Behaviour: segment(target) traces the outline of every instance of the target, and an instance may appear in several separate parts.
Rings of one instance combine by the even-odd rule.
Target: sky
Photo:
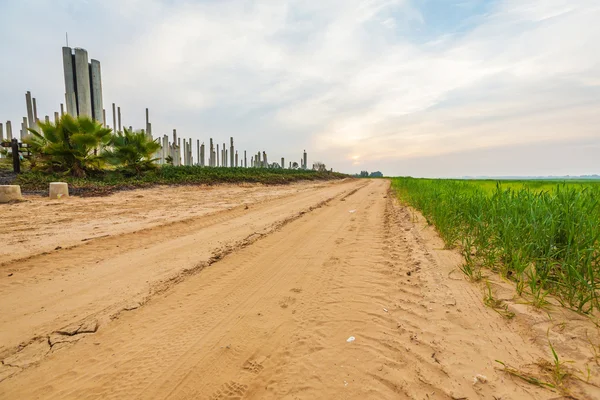
[[[90,57],[101,61],[104,104],[111,125],[111,102],[121,106],[124,124],[143,129],[148,106],[154,135],[170,134],[175,127],[179,136],[224,144],[233,135],[238,150],[266,151],[270,160],[299,161],[305,148],[310,162],[321,161],[335,170],[350,173],[379,170],[389,176],[437,177],[575,175],[600,174],[600,0],[70,0],[0,0],[0,122],[12,119],[14,128],[26,113],[25,93],[28,89],[37,100],[39,115],[52,115],[65,100],[61,49],[68,31],[69,46],[86,48]]]

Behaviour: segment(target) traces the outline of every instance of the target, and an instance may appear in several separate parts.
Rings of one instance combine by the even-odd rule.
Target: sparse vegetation
[[[159,185],[189,185],[204,184],[237,183],[287,184],[304,180],[310,181],[342,179],[348,176],[340,173],[303,170],[252,168],[210,168],[194,166],[176,166],[166,165],[143,173],[139,175],[127,175],[118,170],[108,171],[97,171],[82,178],[31,171],[20,174],[16,179],[15,184],[20,184],[23,190],[27,192],[43,192],[47,190],[49,182],[60,180],[69,183],[71,193],[85,195],[102,195],[118,190],[129,189]]]
[[[565,305],[580,312],[588,313],[600,307],[599,295],[600,283],[600,182],[539,183],[533,182],[520,182],[497,183],[492,189],[488,181],[467,181],[394,178],[392,184],[401,200],[421,211],[428,223],[435,225],[447,248],[460,247],[466,261],[461,270],[473,281],[481,280],[481,268],[487,268],[514,282],[518,293],[530,297],[530,303],[537,307],[544,307],[547,302],[547,294],[553,294]]]

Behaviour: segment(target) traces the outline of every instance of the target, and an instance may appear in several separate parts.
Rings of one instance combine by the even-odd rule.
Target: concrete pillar
[[[81,48],[75,48],[75,75],[77,99],[78,115],[81,116],[93,117],[92,108],[92,103],[90,83],[90,68],[88,60],[88,54],[86,50]]]
[[[34,118],[33,108],[32,103],[32,99],[30,91],[26,91],[26,99],[27,117],[27,121],[28,121],[30,126],[33,127],[35,119]]]
[[[244,168],[247,168],[247,158],[246,149],[244,152]]]
[[[4,141],[4,132],[3,125],[4,124],[0,123],[0,141]]]
[[[222,166],[225,167],[227,166],[227,154],[226,145],[227,144],[223,143],[222,152],[223,157],[222,158]]]
[[[103,127],[105,128],[107,127],[106,122],[107,121],[106,116],[106,110],[104,109],[102,110],[103,122]]]
[[[289,165],[289,169],[292,169],[292,163],[290,160]]]
[[[129,126],[129,131],[132,132],[133,132],[133,130],[132,126]]]
[[[231,137],[230,140],[230,166],[233,167],[234,165],[234,144],[233,137]]]
[[[74,57],[72,53],[72,49],[69,47],[62,47],[63,59],[63,65],[65,85],[65,96],[66,112],[71,115],[76,117],[78,115],[77,108],[77,104],[74,61]],[[64,111],[61,107],[61,115],[64,115]]]
[[[122,125],[121,114],[121,110],[119,106],[118,108],[118,131],[121,132],[122,130]]]
[[[117,131],[116,114],[116,110],[115,103],[112,103],[112,107],[113,121],[113,131]]]
[[[64,114],[64,106],[61,102],[60,107],[60,116],[62,117]]]
[[[238,165],[238,153],[236,150],[235,155],[235,166],[237,169]]]
[[[216,149],[216,166],[220,166],[220,157],[219,159],[220,155],[219,144],[217,144]]]
[[[209,142],[209,165],[210,167],[214,167],[214,149],[213,140],[214,139],[210,138]]]
[[[39,119],[37,113],[37,103],[35,98],[32,98],[33,108],[33,121],[31,124],[32,126],[36,126],[39,121]]]
[[[303,169],[307,169],[307,155],[306,150],[304,150],[303,155]]]
[[[48,123],[46,124],[50,123],[50,118],[47,114],[45,117],[45,123]]]
[[[255,157],[251,156],[250,164],[253,169],[254,166],[254,158]]]
[[[263,166],[266,168],[268,168],[268,164],[267,155],[265,151],[263,151]]]
[[[151,136],[151,128],[149,120],[149,109],[147,108],[145,109],[146,113],[146,131],[149,136]]]
[[[6,139],[10,141],[13,139],[12,130],[12,128],[11,121],[7,121],[6,124]]]
[[[285,168],[285,164],[284,157],[282,157],[281,160],[281,168],[283,169]]]
[[[231,165],[228,165],[229,156],[228,151],[227,149],[224,149],[225,156],[224,159],[224,167],[227,167]]]
[[[54,120],[55,124],[57,124],[60,118],[59,114],[58,112],[54,112]]]
[[[90,63],[90,72],[89,72],[91,88],[91,100],[92,114],[94,119],[99,122],[105,127],[106,122],[105,115],[103,112],[103,99],[102,90],[101,69],[101,65],[98,60],[92,59]]]
[[[21,141],[27,137],[28,135],[28,122],[27,117],[23,117],[22,127],[21,132],[21,138],[20,136]]]
[[[259,167],[261,166],[261,162],[260,153],[259,151],[256,155],[255,160],[255,167]]]
[[[200,148],[200,160],[199,160],[201,168],[206,166],[205,161],[205,145],[203,142]]]

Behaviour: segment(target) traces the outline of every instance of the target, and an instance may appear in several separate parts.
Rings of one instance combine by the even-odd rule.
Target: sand
[[[396,203],[385,180],[354,180],[337,183],[289,185],[284,187],[226,186],[207,188],[159,188],[119,193],[103,198],[57,201],[35,198],[26,203],[5,206],[13,211],[31,212],[31,220],[12,219],[18,236],[2,230],[5,256],[0,272],[0,399],[234,399],[347,399],[476,399],[558,398],[562,391],[532,385],[505,373],[495,359],[547,380],[535,363],[551,359],[548,337],[563,360],[573,361],[568,367],[591,372],[590,382],[571,379],[563,390],[578,398],[598,398],[599,369],[585,333],[597,344],[598,332],[589,319],[556,306],[539,313],[515,297],[512,285],[490,275],[491,287],[516,315],[510,321],[483,304],[482,284],[467,282],[457,268],[462,260],[456,251],[443,249],[442,241],[417,213]]]

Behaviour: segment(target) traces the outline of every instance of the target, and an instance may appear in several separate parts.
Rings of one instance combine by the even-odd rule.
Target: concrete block
[[[49,195],[50,199],[57,199],[69,197],[69,195],[68,184],[64,182],[51,182],[49,185]]]
[[[7,203],[11,201],[15,201],[22,200],[21,190],[19,185],[0,185],[0,203]]]

